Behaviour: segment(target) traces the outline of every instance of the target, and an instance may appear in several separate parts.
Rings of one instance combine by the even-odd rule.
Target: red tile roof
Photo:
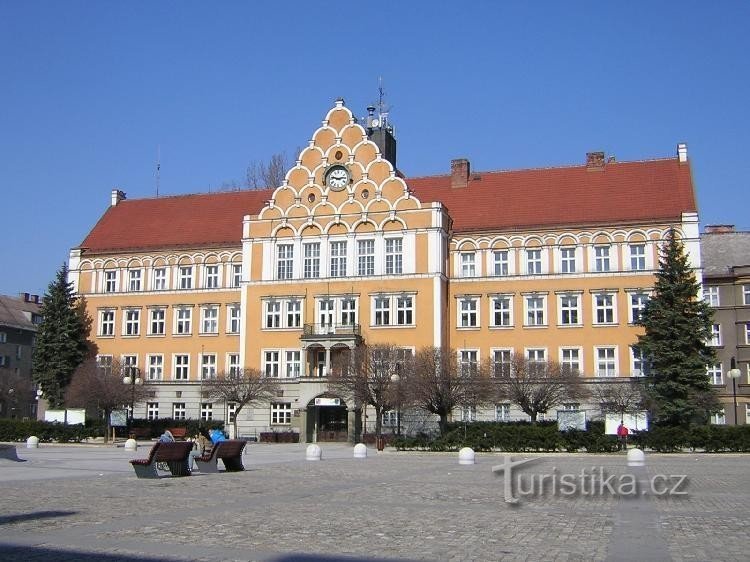
[[[587,170],[586,166],[471,173],[467,188],[452,189],[450,175],[406,179],[407,183],[421,201],[440,201],[446,206],[453,221],[454,232],[548,227],[564,225],[598,225],[651,221],[679,221],[683,212],[697,212],[689,164],[672,159],[607,163],[602,170]]]
[[[693,212],[697,210],[689,165],[672,158],[660,160],[607,163],[602,170],[590,171],[584,166],[508,171],[472,172],[466,188],[451,189],[451,175],[405,178],[408,186],[423,203],[439,201],[446,205],[456,232],[552,227],[566,225],[601,225],[661,221],[679,221],[683,212]],[[97,253],[154,248],[204,247],[240,244],[243,215],[256,215],[272,196],[273,190],[248,190],[244,191],[179,196],[123,201],[107,210],[80,246],[90,252]]]

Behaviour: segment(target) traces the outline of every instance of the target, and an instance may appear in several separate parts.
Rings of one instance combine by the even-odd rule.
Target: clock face
[[[336,166],[329,170],[326,177],[326,184],[332,189],[338,191],[346,188],[349,182],[349,173],[347,169],[341,166]]]

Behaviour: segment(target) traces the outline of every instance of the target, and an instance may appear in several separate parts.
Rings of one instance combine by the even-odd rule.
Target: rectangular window
[[[722,363],[717,363],[708,366],[707,371],[708,376],[711,384],[716,385],[723,385],[724,383],[722,367]]]
[[[319,317],[320,323],[322,327],[329,327],[334,325],[334,320],[335,304],[334,300],[330,299],[321,299],[319,302]]]
[[[204,288],[219,288],[219,265],[206,265],[204,272]]]
[[[576,251],[575,247],[565,247],[560,249],[561,259],[561,273],[574,273],[577,271],[576,264]]]
[[[201,333],[206,334],[218,334],[218,315],[219,313],[218,306],[207,306],[201,308]]]
[[[124,313],[125,319],[124,334],[122,335],[129,336],[138,336],[140,332],[140,310],[125,310]]]
[[[714,346],[722,346],[721,329],[721,324],[712,324],[711,336],[711,340],[709,345]]]
[[[726,425],[726,419],[725,410],[723,407],[718,413],[711,415],[711,423],[715,425]]]
[[[576,348],[562,348],[560,351],[560,359],[561,367],[565,372],[575,374],[580,374],[581,370],[580,353],[580,349]]]
[[[512,297],[508,296],[496,296],[491,298],[491,305],[492,309],[491,313],[492,325],[494,327],[507,327],[512,326]]]
[[[744,285],[742,286],[743,296],[743,304],[747,306],[748,305],[750,305],[750,285]]]
[[[706,303],[710,306],[717,307],[720,305],[719,292],[719,286],[704,286],[704,299]]]
[[[374,275],[375,271],[375,247],[374,240],[358,240],[358,275],[363,276],[370,275]]]
[[[460,257],[461,277],[467,278],[476,276],[476,265],[475,260],[476,256],[475,252],[460,252]]]
[[[646,263],[645,244],[629,244],[630,262],[630,269],[636,271],[641,271],[646,269]]]
[[[121,359],[123,376],[139,377],[138,368],[138,359],[136,355],[123,355]]]
[[[293,260],[294,248],[292,244],[277,244],[277,279],[291,279],[293,275]]]
[[[232,264],[231,268],[232,272],[232,276],[231,287],[233,288],[237,288],[241,286],[242,278],[242,264]]]
[[[387,410],[383,412],[382,419],[382,425],[386,427],[397,427],[398,423],[398,410]]]
[[[375,311],[375,325],[379,326],[390,325],[390,311],[391,301],[390,297],[375,297],[374,301],[375,305],[374,307]]]
[[[595,258],[595,262],[594,264],[596,272],[606,272],[610,271],[610,246],[597,246],[594,248]]]
[[[129,270],[129,282],[128,286],[130,291],[132,292],[141,290],[141,270],[140,269],[136,270]]]
[[[185,354],[174,355],[174,380],[188,380],[189,376],[189,355]]]
[[[291,328],[297,328],[301,327],[301,300],[287,300],[286,303],[286,327]]]
[[[580,317],[581,319],[579,304],[579,297],[576,295],[560,295],[559,299],[560,307],[560,325],[580,325]]]
[[[236,417],[237,407],[237,403],[229,402],[227,404],[227,418],[229,422],[230,423],[234,423]]]
[[[7,341],[7,333],[5,332],[0,332],[0,343],[6,343]]]
[[[330,277],[344,277],[347,273],[347,241],[334,241],[330,243]]]
[[[356,299],[350,298],[343,298],[340,302],[340,310],[341,326],[354,326],[357,322],[357,303]]]
[[[212,379],[216,378],[217,370],[217,358],[215,354],[201,354],[201,379]]]
[[[173,403],[172,414],[172,418],[175,420],[186,420],[186,408],[185,403]]]
[[[271,403],[271,425],[287,425],[291,424],[292,411],[292,407],[291,403]]]
[[[185,307],[175,308],[175,334],[182,335],[186,335],[191,333],[191,329],[192,309]]]
[[[236,376],[240,374],[240,358],[239,354],[234,353],[228,354],[227,358],[227,362],[228,372],[231,376]]]
[[[155,268],[153,271],[153,290],[167,290],[166,279],[166,268]]]
[[[396,298],[396,321],[397,325],[413,325],[413,298],[410,296],[400,296]]]
[[[460,320],[459,327],[465,328],[470,327],[478,327],[478,299],[474,298],[465,298],[459,300],[460,312]]]
[[[645,358],[641,350],[637,345],[631,346],[632,370],[631,375],[635,377],[650,376],[650,366],[648,362]]]
[[[179,289],[185,290],[192,289],[192,282],[193,270],[192,266],[180,266],[179,269]]]
[[[115,312],[111,310],[104,310],[100,311],[99,322],[99,336],[114,336]]]
[[[491,351],[492,363],[492,373],[494,377],[508,377],[511,375],[512,355],[512,350],[508,349],[495,349]]]
[[[541,326],[545,325],[545,298],[538,296],[528,296],[525,298],[526,306],[526,326]]]
[[[238,305],[231,305],[227,307],[228,319],[228,324],[227,329],[228,333],[234,334],[238,334],[240,332],[241,312],[241,307]]]
[[[630,315],[629,321],[633,324],[637,323],[639,321],[647,303],[649,298],[648,294],[644,293],[630,293],[630,310],[629,308]]]
[[[147,402],[147,420],[155,420],[159,418],[159,402]]]
[[[542,348],[538,348],[534,349],[526,349],[526,357],[529,363],[528,367],[530,375],[533,375],[543,370],[546,363],[546,350]]]
[[[478,361],[478,350],[460,350],[460,372],[462,376],[476,375],[479,366]]]
[[[201,404],[201,420],[205,421],[209,421],[213,419],[213,407],[212,403],[205,402]]]
[[[287,350],[285,353],[285,373],[287,378],[298,378],[301,374],[301,350]]]
[[[273,300],[266,301],[265,328],[270,329],[281,328],[281,301]]]
[[[385,240],[386,257],[386,274],[391,275],[403,273],[403,242],[401,238],[389,238]]]
[[[538,274],[542,274],[542,264],[541,249],[527,249],[526,252],[526,273],[530,275]]]
[[[264,351],[264,367],[263,371],[265,376],[268,377],[278,378],[280,373],[280,352],[277,350],[273,350],[269,351]]]
[[[495,421],[500,422],[505,422],[510,421],[510,404],[507,403],[503,404],[495,404]]]
[[[614,309],[614,295],[610,294],[599,294],[594,296],[595,316],[595,324],[611,324],[615,322]]]
[[[165,335],[165,320],[166,310],[162,308],[152,309],[150,310],[149,335]]]
[[[149,355],[147,359],[147,370],[148,368],[147,376],[148,380],[153,381],[158,380],[162,380],[163,376],[163,355]]]
[[[112,366],[113,360],[112,356],[108,355],[98,355],[97,358],[97,364],[98,368],[102,371],[102,375],[106,377],[111,376],[112,372]]]
[[[117,291],[117,271],[105,271],[105,284],[104,288],[105,292],[110,293]]]
[[[303,244],[304,255],[303,268],[303,277],[308,279],[311,278],[316,278],[320,277],[320,242],[315,242],[313,243],[307,243]]]
[[[745,343],[746,345],[750,345],[750,323],[745,323],[744,327],[745,337]]]
[[[494,264],[493,272],[495,276],[509,276],[509,254],[507,250],[498,250],[493,252],[493,266]]]
[[[616,367],[616,351],[614,347],[601,347],[596,348],[597,366],[597,377],[613,377],[617,376]]]
[[[477,413],[476,406],[471,406],[469,407],[462,407],[461,412],[461,421],[466,422],[475,422],[477,418]]]

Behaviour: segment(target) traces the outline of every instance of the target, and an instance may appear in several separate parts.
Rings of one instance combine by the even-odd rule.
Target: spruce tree
[[[718,401],[707,376],[707,365],[713,362],[714,352],[708,344],[711,336],[712,312],[708,306],[699,296],[700,286],[690,265],[682,243],[671,228],[660,252],[659,270],[656,274],[654,294],[645,307],[638,323],[645,328],[645,335],[639,336],[638,345],[644,357],[650,364],[651,371],[647,383],[653,422],[657,425],[666,425],[670,426],[707,423],[710,414],[718,409]]]
[[[71,380],[73,373],[85,358],[88,346],[84,318],[71,284],[67,281],[68,273],[67,265],[63,264],[54,281],[49,285],[40,311],[43,319],[38,329],[33,359],[33,378],[40,387],[51,409],[63,407],[65,390]]]

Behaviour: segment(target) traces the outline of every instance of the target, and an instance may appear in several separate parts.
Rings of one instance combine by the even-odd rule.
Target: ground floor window
[[[388,427],[396,427],[398,424],[398,412],[395,410],[388,410],[383,413],[382,420],[382,425]]]
[[[227,418],[230,423],[232,423],[235,421],[236,417],[237,404],[235,403],[228,403],[227,406]]]
[[[147,419],[152,420],[158,419],[159,415],[159,402],[147,402]]]
[[[176,420],[186,420],[186,407],[184,402],[181,403],[173,403],[173,413],[172,417]]]
[[[495,421],[510,421],[510,404],[495,404]]]
[[[717,425],[725,425],[726,423],[725,410],[722,408],[720,411],[715,414],[714,413],[711,417],[711,423]]]
[[[209,421],[213,419],[213,407],[212,403],[201,403],[201,419],[205,421]]]
[[[273,403],[271,406],[271,425],[286,425],[291,424],[291,418],[292,412],[291,403]]]
[[[477,417],[477,411],[475,405],[470,407],[463,407],[461,410],[461,421],[466,422],[472,422],[476,421]]]

